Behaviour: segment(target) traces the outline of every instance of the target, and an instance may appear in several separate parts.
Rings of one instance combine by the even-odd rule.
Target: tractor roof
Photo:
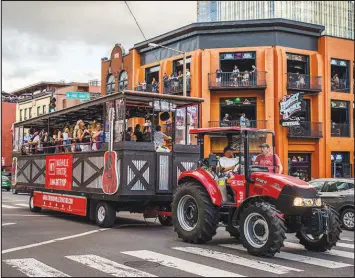
[[[200,128],[190,129],[189,133],[192,134],[198,134],[202,133],[213,134],[228,133],[237,133],[241,131],[264,132],[262,133],[273,133],[273,131],[265,129],[252,128],[232,127],[215,127],[211,128]]]

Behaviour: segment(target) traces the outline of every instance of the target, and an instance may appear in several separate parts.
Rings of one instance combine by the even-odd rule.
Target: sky
[[[6,1],[2,1],[2,91],[9,92],[42,81],[88,82],[89,80],[101,78],[101,57],[109,57],[115,43],[121,43],[127,52],[135,43],[145,41],[128,9],[123,1],[57,1]],[[196,22],[196,1],[150,1],[146,2],[136,1],[127,1],[144,33],[148,39],[191,23]]]

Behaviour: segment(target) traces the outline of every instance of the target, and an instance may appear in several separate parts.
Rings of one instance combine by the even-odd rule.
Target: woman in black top
[[[135,130],[134,134],[136,137],[136,142],[144,142],[143,134],[141,130],[141,126],[142,125],[138,124],[135,126]]]

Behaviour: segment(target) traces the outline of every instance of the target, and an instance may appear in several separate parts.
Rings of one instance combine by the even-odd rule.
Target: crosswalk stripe
[[[280,253],[276,253],[274,257],[278,258],[294,261],[302,263],[314,265],[333,269],[336,268],[340,268],[349,266],[353,266],[351,264],[347,264],[339,262],[337,262],[306,256],[291,253],[283,252],[281,251]],[[246,253],[246,249],[242,246],[240,245],[230,244],[220,244],[220,246],[221,246],[238,250],[245,251]]]
[[[181,251],[198,255],[219,260],[238,265],[240,265],[252,268],[269,272],[277,274],[285,274],[289,272],[289,271],[293,271],[302,272],[303,270],[298,269],[284,266],[271,263],[265,262],[258,260],[253,260],[234,255],[226,253],[195,247],[172,247],[172,249]]]
[[[3,223],[2,226],[7,226],[17,224],[15,223]]]
[[[238,274],[223,270],[196,263],[174,257],[154,252],[146,250],[139,250],[137,251],[132,251],[122,252],[120,253],[132,256],[142,259],[158,263],[164,266],[184,271],[190,273],[205,277],[245,277]]]
[[[35,259],[31,258],[28,258],[24,259],[14,259],[4,260],[4,262],[13,267],[18,269],[20,271],[27,276],[32,277],[70,277],[70,276],[47,265]]]
[[[330,255],[342,257],[354,259],[354,253],[350,252],[343,251],[339,250],[333,250],[335,249],[323,252],[322,253]],[[289,242],[284,242],[284,246],[290,248],[301,250],[306,250],[304,246],[300,244]]]
[[[29,205],[27,204],[19,203],[14,205],[17,205],[15,206],[29,207]]]
[[[345,241],[354,242],[354,239],[344,237],[344,238],[339,239],[342,241]]]
[[[8,205],[2,204],[2,207],[5,208],[11,209],[15,208],[19,208],[17,207]]]
[[[82,264],[98,270],[110,275],[117,277],[157,277],[153,275],[146,272],[140,271],[130,267],[107,259],[99,256],[88,254],[90,255],[83,255],[67,256],[65,257],[72,260]]]
[[[336,244],[337,247],[342,247],[352,249],[354,249],[354,244],[350,244],[338,242]]]

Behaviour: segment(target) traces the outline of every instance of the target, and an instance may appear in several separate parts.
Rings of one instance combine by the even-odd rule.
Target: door
[[[329,181],[331,182],[326,182],[325,185],[319,194],[321,197],[322,201],[323,201],[328,204],[334,206],[336,210],[340,209],[338,208],[343,198],[344,200],[345,196],[342,192],[343,191],[349,189],[349,185],[347,182],[341,181]]]

